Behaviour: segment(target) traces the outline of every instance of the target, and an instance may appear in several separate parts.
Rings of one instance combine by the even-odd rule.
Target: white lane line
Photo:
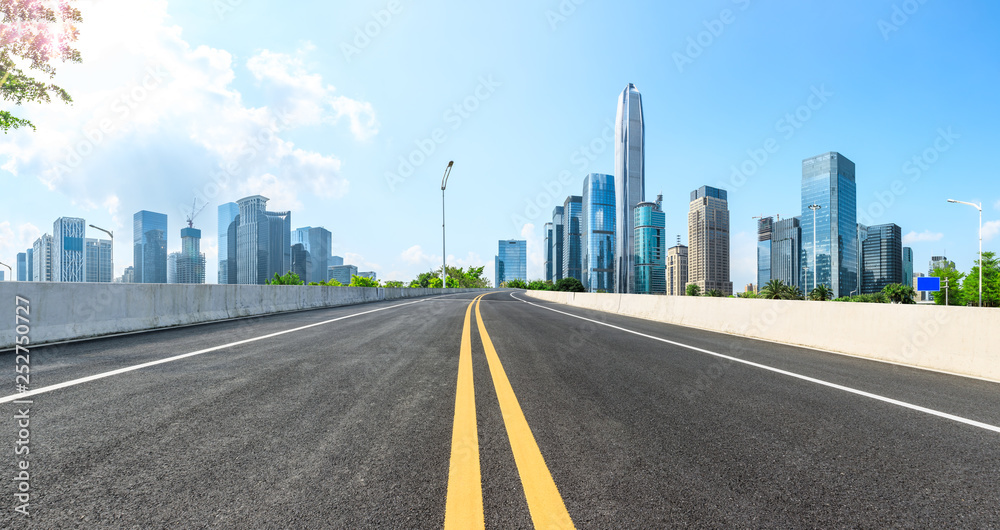
[[[344,316],[266,335],[225,344],[154,361],[144,363],[72,380],[0,398],[0,404],[14,401],[49,392],[129,372],[191,357],[240,345],[271,338],[282,335],[355,317],[410,305],[423,302],[432,298],[425,298],[420,300],[362,312]]]
[[[680,347],[746,365],[843,391],[931,415],[990,431],[1000,433],[1000,427],[916,405],[879,395],[830,382],[776,368],[673,341],[635,331],[544,306],[516,297],[511,293],[513,298],[522,302],[551,311],[612,328],[628,333]]]

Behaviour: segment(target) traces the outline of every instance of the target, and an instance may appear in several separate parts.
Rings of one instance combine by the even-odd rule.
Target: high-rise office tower
[[[167,283],[167,215],[143,210],[134,214],[133,232],[134,254],[134,269],[135,283]]]
[[[353,265],[347,265],[342,264],[338,265],[329,266],[329,280],[335,280],[345,286],[350,284],[353,276],[358,274],[358,268]]]
[[[291,272],[297,275],[304,283],[308,284],[307,279],[314,265],[304,243],[293,243],[291,250],[292,261]],[[295,232],[293,232],[293,242],[295,239]]]
[[[167,268],[167,284],[177,284],[177,263],[180,256],[180,252],[172,252],[168,253]]]
[[[495,259],[495,263],[496,285],[499,286],[503,283],[510,280],[519,279],[526,282],[527,278],[526,261],[527,263],[526,240],[499,240],[498,245],[498,253]]]
[[[553,281],[553,269],[554,265],[552,251],[553,253],[553,223],[549,222],[544,224],[544,230],[545,238],[544,243],[545,249],[544,276],[546,281]]]
[[[240,210],[235,231],[236,244],[235,248],[237,284],[264,284],[276,275],[283,275],[291,270],[291,243],[290,212],[272,212],[266,211],[267,198],[258,195],[244,198],[237,201]]]
[[[344,264],[344,258],[340,256],[331,256],[329,260],[328,261],[328,266],[339,266]]]
[[[85,254],[84,243],[86,222],[80,218],[61,217],[53,223],[53,242],[51,258],[52,262],[52,281],[61,282],[86,282],[85,267]]]
[[[849,296],[857,287],[859,264],[857,236],[857,213],[855,164],[839,153],[831,152],[803,160],[802,165],[802,256],[801,263],[803,271],[802,285],[804,293],[809,293],[820,283],[830,288],[833,297]],[[809,208],[814,205],[819,207],[814,211]]]
[[[135,271],[134,266],[129,266],[124,269],[122,277],[122,283],[135,283]]]
[[[200,252],[201,230],[190,227],[181,229],[182,248],[177,258],[176,267],[176,283],[183,284],[204,284],[206,280],[206,261],[205,254]]]
[[[582,226],[583,209],[581,196],[568,196],[564,203],[563,209],[564,213],[563,236],[563,265],[561,277],[565,278],[572,277],[582,281]]]
[[[682,296],[686,294],[686,287],[689,278],[688,269],[688,247],[679,244],[667,250],[666,265],[666,275],[667,295]]]
[[[635,285],[632,292],[639,294],[665,294],[667,290],[666,286],[665,231],[665,216],[657,203],[641,202],[634,208],[634,268]]]
[[[235,269],[235,259],[230,260],[230,243],[229,239],[230,227],[236,220],[239,214],[239,208],[237,204],[233,202],[223,203],[218,208],[218,284],[225,284],[236,283],[235,273],[230,278],[230,271]]]
[[[801,217],[795,217],[775,222],[772,228],[770,251],[771,256],[770,279],[779,280],[786,285],[800,287],[801,255]],[[758,290],[763,288],[765,284],[758,284]]]
[[[757,287],[765,286],[771,279],[772,241],[774,217],[762,217],[758,221],[757,266]]]
[[[903,247],[902,251],[903,271],[903,275],[904,285],[911,287],[915,287],[913,280],[913,251],[911,247]]]
[[[53,239],[51,235],[47,234],[43,234],[33,243],[33,281],[52,282],[52,255]]]
[[[16,280],[20,282],[27,281],[27,253],[18,253],[16,257]]]
[[[86,255],[85,261],[86,277],[87,282],[109,283],[113,281],[113,267],[112,244],[110,240],[87,238],[85,241]]]
[[[689,283],[698,285],[703,293],[713,290],[718,290],[725,296],[733,295],[733,287],[730,277],[730,229],[727,191],[704,185],[691,193],[688,218],[689,234],[689,253],[688,257]]]
[[[955,264],[953,261],[949,261],[946,256],[933,256],[930,261],[929,265],[929,269],[928,276],[934,276],[934,270],[938,268],[942,268],[955,269]]]
[[[553,211],[553,235],[551,252],[553,256],[553,274],[552,281],[555,282],[563,278],[564,256],[564,206],[556,206]]]
[[[902,247],[901,228],[893,223],[867,227],[867,235],[862,244],[863,263],[862,282],[860,290],[861,294],[871,294],[879,292],[888,284],[903,284]]]
[[[615,142],[615,202],[616,206],[615,285],[616,292],[627,293],[634,289],[634,247],[632,239],[634,235],[634,207],[644,200],[644,125],[641,95],[634,85],[629,83],[619,97],[616,117]]]
[[[292,232],[292,245],[302,244],[302,250],[307,254],[299,256],[298,263],[293,255],[292,260],[299,270],[304,271],[305,275],[299,275],[304,282],[321,282],[326,280],[328,276],[329,259],[331,255],[332,239],[332,233],[322,227],[303,227]]]
[[[34,276],[34,252],[33,248],[27,248],[26,251],[26,267],[27,281],[35,281]]]
[[[585,177],[582,198],[581,236],[582,246],[582,283],[589,292],[614,292],[615,208],[614,175],[592,173]]]

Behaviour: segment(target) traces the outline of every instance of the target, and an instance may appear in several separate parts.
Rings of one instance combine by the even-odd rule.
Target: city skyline
[[[801,23],[820,15],[813,6],[730,5],[736,19],[705,49],[690,48],[722,8],[638,2],[626,4],[651,15],[635,23],[644,41],[626,54],[612,52],[588,36],[606,24],[623,22],[629,9],[589,3],[553,27],[541,6],[525,2],[448,11],[439,5],[404,10],[369,47],[347,58],[341,49],[382,5],[300,6],[286,13],[246,3],[221,17],[200,3],[110,0],[90,11],[79,42],[84,64],[60,66],[58,81],[74,95],[74,106],[24,104],[23,111],[38,127],[38,132],[16,131],[6,136],[0,178],[13,196],[33,199],[9,203],[0,222],[0,260],[11,265],[58,217],[77,217],[125,235],[130,213],[145,209],[168,214],[168,252],[180,251],[179,231],[195,197],[210,206],[194,223],[202,230],[209,282],[217,281],[219,242],[209,210],[252,193],[272,197],[275,209],[296,212],[296,225],[333,227],[333,251],[386,279],[407,279],[439,265],[436,208],[412,208],[435,203],[440,172],[449,159],[456,163],[447,199],[449,219],[484,219],[474,231],[457,221],[448,225],[449,265],[486,265],[492,279],[492,238],[522,237],[529,242],[529,278],[544,278],[543,226],[556,202],[576,192],[587,173],[614,173],[614,111],[609,108],[628,82],[642,89],[648,193],[663,192],[667,234],[684,233],[687,191],[705,183],[728,190],[732,199],[733,283],[756,282],[755,215],[793,216],[800,160],[831,149],[848,154],[861,170],[857,189],[859,223],[898,223],[917,264],[944,253],[969,270],[977,252],[975,211],[944,203],[947,198],[984,202],[985,250],[995,249],[1000,223],[1000,193],[986,177],[996,103],[988,92],[996,80],[995,35],[983,26],[977,46],[967,46],[970,34],[1000,8],[988,3],[966,6],[926,4],[895,31],[885,32],[878,22],[891,20],[892,7],[855,2],[825,13],[819,40]],[[492,50],[496,29],[471,30],[485,14],[503,21],[527,21],[522,40],[509,51]],[[261,21],[302,20],[302,9],[313,9],[293,40],[260,30]],[[146,80],[148,95],[126,113],[110,110],[115,97]],[[591,83],[570,82],[581,57],[606,66]],[[421,69],[411,59],[434,53],[478,59]],[[378,198],[390,212],[406,211],[413,218],[402,227],[396,215],[370,218],[367,197]],[[474,197],[486,186],[508,190],[484,216]],[[122,238],[114,248],[115,277],[131,264],[129,247]],[[446,21],[466,22],[452,39],[425,36]],[[363,221],[386,236],[382,245],[371,245],[354,225]],[[524,124],[541,115],[554,117],[535,130],[546,142],[520,132]],[[144,13],[129,20],[128,35],[109,29],[120,25],[117,11]],[[529,172],[496,163],[496,154],[515,155]],[[960,57],[956,63],[925,63],[932,53]],[[535,97],[538,85],[560,95],[541,102]],[[207,99],[218,87],[227,94],[218,105]],[[192,137],[187,122],[195,129],[224,134]],[[112,120],[112,132],[99,132],[103,115]],[[797,49],[793,55],[771,57],[780,48]],[[131,155],[149,145],[144,161]],[[408,78],[406,93],[391,88]],[[537,50],[553,52],[543,62]],[[240,166],[226,173],[230,160]]]

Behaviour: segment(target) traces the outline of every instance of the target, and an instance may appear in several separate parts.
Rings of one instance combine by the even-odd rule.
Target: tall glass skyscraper
[[[205,284],[206,255],[200,251],[201,230],[189,226],[181,230],[182,249],[177,258],[176,269],[176,283],[183,284]]]
[[[498,243],[498,254],[495,259],[496,286],[500,286],[503,283],[515,279],[519,279],[526,282],[527,278],[526,262],[527,262],[526,240],[500,240]]]
[[[167,283],[167,215],[143,210],[134,214],[133,234],[134,250],[134,283]]]
[[[556,206],[553,211],[553,239],[551,240],[552,264],[553,274],[552,281],[555,282],[563,278],[564,256],[564,206]]]
[[[85,265],[87,282],[92,282],[109,283],[113,281],[113,268],[112,241],[106,240],[89,238],[85,240],[86,254],[86,261]]]
[[[86,258],[84,246],[85,232],[86,225],[84,219],[79,218],[61,217],[55,221],[53,226],[52,269],[52,281],[63,282],[86,282],[85,265]]]
[[[850,296],[858,287],[859,257],[857,234],[857,213],[855,164],[839,153],[829,152],[802,161],[802,279],[803,291],[808,294],[819,284],[828,285],[834,297]],[[820,207],[815,213],[815,227],[811,205],[816,205]]]
[[[796,286],[801,289],[800,277],[801,267],[801,217],[789,218],[775,222],[772,229],[770,250],[771,256],[770,279],[779,280],[786,285]],[[762,288],[765,284],[760,284],[757,289]]]
[[[544,242],[545,248],[545,263],[544,261],[545,277],[545,281],[553,281],[553,244],[554,246],[553,237],[553,223],[549,222],[544,225],[544,230],[545,238]]]
[[[583,209],[581,196],[568,196],[563,207],[564,212],[563,239],[563,263],[562,278],[572,277],[582,281],[583,258],[582,254],[582,225]]]
[[[329,259],[331,255],[332,239],[332,233],[322,227],[303,227],[292,232],[292,245],[302,244],[300,251],[305,253],[295,257],[293,248],[292,261],[294,265],[293,270],[303,271],[305,275],[300,274],[301,279],[306,283],[326,281],[328,275]]]
[[[35,281],[34,276],[34,253],[33,248],[27,248],[26,251],[26,272],[27,276],[26,281]]]
[[[52,276],[51,258],[53,249],[53,239],[51,235],[47,234],[42,234],[33,244],[33,281],[49,282],[53,281]]]
[[[656,203],[642,202],[634,210],[635,285],[634,292],[640,294],[666,294],[665,238],[665,216]]]
[[[582,198],[582,227],[583,272],[581,281],[586,289],[591,292],[614,292],[615,208],[614,175],[592,173],[585,177]]]
[[[614,184],[616,209],[615,270],[615,292],[626,293],[634,291],[634,245],[632,239],[634,235],[634,208],[644,200],[644,126],[641,96],[635,85],[629,83],[618,98],[615,137],[615,180]]]
[[[757,267],[757,286],[758,290],[768,283],[771,279],[772,241],[774,218],[770,217],[765,217],[758,220]]]
[[[901,227],[892,223],[867,227],[867,236],[864,240],[862,248],[863,260],[862,285],[860,290],[861,294],[871,294],[879,292],[887,285],[904,283],[903,274]]]
[[[913,275],[913,251],[911,247],[903,247],[902,251],[903,259],[903,277],[904,285],[914,287],[912,279]]]
[[[229,260],[235,254],[237,280],[237,284],[264,284],[276,274],[283,275],[291,270],[291,243],[290,212],[269,212],[265,209],[268,198],[257,195],[237,200],[240,211],[235,228],[229,235],[231,239],[235,234],[235,251],[230,256]],[[234,247],[231,241],[229,247],[232,251]]]
[[[16,281],[27,281],[27,253],[18,253],[16,257]]]
[[[229,231],[230,227],[236,220],[239,214],[239,207],[234,201],[220,205],[218,209],[218,284],[225,284],[236,283],[235,273],[230,279],[230,270],[235,268],[230,266],[229,241]],[[234,259],[232,265],[236,265]]]

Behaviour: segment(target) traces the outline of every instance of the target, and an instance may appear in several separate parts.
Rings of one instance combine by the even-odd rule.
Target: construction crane
[[[189,228],[193,228],[193,221],[195,217],[203,211],[208,204],[207,202],[200,208],[196,208],[197,198],[193,200],[191,212],[187,217],[187,223]]]
[[[755,216],[751,219],[760,220],[770,217],[771,216],[767,216],[761,215],[763,216]],[[776,220],[780,221],[780,214],[774,216]]]

